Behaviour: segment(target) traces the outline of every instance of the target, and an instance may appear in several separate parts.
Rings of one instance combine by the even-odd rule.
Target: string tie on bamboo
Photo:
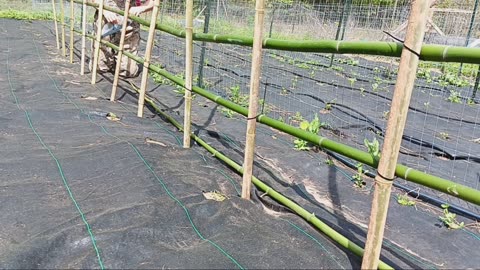
[[[409,172],[413,169],[412,168],[408,168],[405,173],[404,179],[407,180],[408,180],[408,176]]]
[[[339,50],[340,45],[342,41],[337,41],[336,46],[336,52],[340,51]]]
[[[265,38],[262,43],[263,45],[263,47],[265,47],[267,43],[267,41],[271,38]]]
[[[259,114],[253,117],[249,117],[245,118],[248,120],[246,121],[255,120],[262,114]]]
[[[414,54],[418,57],[420,58],[420,54],[421,53],[417,52],[409,47],[405,45],[404,40],[402,40],[396,37],[392,34],[386,31],[382,31],[386,34],[395,40],[403,44],[402,45],[402,46],[409,51]]]
[[[269,194],[269,192],[271,189],[269,186],[265,192],[263,192],[265,193],[259,196],[262,198],[267,195]]]
[[[324,141],[325,137],[320,137],[319,142],[318,140],[318,145],[321,146],[322,146],[322,142]]]
[[[388,182],[391,183],[395,178],[395,176],[392,177],[394,178],[388,178],[384,176],[377,170],[376,172],[379,177],[380,175],[381,180],[387,180],[384,182]]]
[[[447,56],[448,51],[451,46],[446,46],[443,51],[442,56],[442,60],[445,60]]]

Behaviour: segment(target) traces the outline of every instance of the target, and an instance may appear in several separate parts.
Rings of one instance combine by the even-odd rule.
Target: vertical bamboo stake
[[[121,66],[122,59],[123,55],[124,44],[128,22],[128,16],[131,3],[131,0],[126,0],[125,7],[124,19],[123,19],[121,35],[120,39],[119,48],[117,56],[117,60],[114,78],[111,94],[110,101],[115,101],[115,99],[118,83]]]
[[[57,50],[61,49],[60,48],[60,45],[58,29],[58,25],[56,11],[56,7],[55,0],[52,0],[53,16],[54,20],[55,34],[56,38],[56,42]]]
[[[412,4],[404,47],[402,51],[398,75],[388,121],[384,143],[382,149],[382,155],[379,162],[378,171],[375,181],[375,188],[368,230],[365,252],[362,263],[362,269],[377,269],[380,255],[385,225],[395,170],[404,129],[407,117],[408,109],[415,80],[419,57],[415,54],[420,52],[425,32],[429,9],[429,0],[413,0]]]
[[[95,84],[96,82],[97,71],[99,54],[100,48],[100,44],[102,29],[103,16],[103,12],[104,0],[100,0],[98,15],[97,22],[97,30],[96,37],[94,45],[94,53],[93,58],[92,75],[91,84]]]
[[[74,4],[73,0],[70,0],[70,50],[69,54],[70,58],[70,63],[73,63],[73,59],[74,37],[74,20],[75,22],[74,15]]]
[[[155,0],[149,29],[149,35],[148,35],[146,51],[145,56],[145,60],[142,74],[141,85],[138,104],[138,108],[137,117],[143,117],[143,110],[145,98],[145,93],[147,85],[148,71],[154,39],[156,22],[158,14],[159,8],[159,4],[160,0]]]
[[[193,0],[186,0],[186,17],[185,21],[186,41],[185,80],[185,89],[186,87],[185,96],[184,121],[184,127],[183,148],[190,148],[191,140],[190,142],[191,124],[191,110],[192,94],[191,92],[192,88],[193,66]]]
[[[260,80],[262,60],[262,50],[263,32],[265,11],[264,8],[265,4],[264,0],[256,0],[255,11],[256,9],[254,36],[253,44],[251,74],[250,85],[249,108],[247,122],[246,142],[243,169],[242,199],[250,199],[251,182],[253,169],[254,151],[255,144],[256,122],[258,107],[258,96]]]
[[[65,17],[64,4],[64,0],[60,0],[61,16],[60,20],[61,18],[62,32],[62,56],[65,57],[66,57],[66,50],[65,33]]]
[[[83,0],[82,9],[82,35],[81,62],[81,75],[84,75],[85,71],[85,67],[86,49],[86,35],[87,9],[86,0]]]

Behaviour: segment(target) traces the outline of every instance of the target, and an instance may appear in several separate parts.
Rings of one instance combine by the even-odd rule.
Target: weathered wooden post
[[[185,92],[184,99],[185,97],[184,120],[184,125],[183,148],[190,148],[191,140],[190,141],[191,125],[191,114],[192,92],[193,66],[193,0],[186,0],[186,15],[185,22],[186,40],[185,73]]]
[[[118,84],[119,76],[121,68],[121,64],[123,55],[124,44],[128,22],[128,16],[131,3],[131,0],[126,0],[125,5],[125,12],[124,19],[122,24],[122,28],[119,46],[119,50],[118,50],[116,67],[114,77],[114,81],[113,81],[111,94],[110,101],[115,101],[115,98]]]
[[[407,29],[407,33],[402,52],[398,74],[384,141],[378,167],[377,175],[375,179],[375,187],[365,251],[362,263],[362,269],[377,269],[381,250],[392,185],[395,174],[395,170],[407,116],[409,105],[418,67],[419,55],[424,37],[426,25],[430,8],[429,0],[413,0]]]
[[[256,9],[254,35],[252,57],[249,104],[249,108],[247,122],[246,142],[243,169],[242,199],[250,200],[251,183],[253,168],[256,129],[256,120],[258,108],[258,98],[262,60],[262,51],[263,33],[265,10],[264,8],[265,4],[264,0],[256,0],[255,11]]]
[[[160,0],[155,0],[150,22],[149,33],[147,41],[147,45],[146,49],[145,58],[142,75],[140,92],[139,96],[137,117],[143,117],[143,112],[145,99],[145,95],[147,84],[148,74],[150,62],[151,54],[153,46],[155,34],[155,29],[157,18],[159,11],[159,6]]]

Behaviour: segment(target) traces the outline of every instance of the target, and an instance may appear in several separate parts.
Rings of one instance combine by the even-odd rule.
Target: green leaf
[[[305,120],[300,123],[300,128],[303,130],[307,130],[309,128],[310,124],[308,121]]]

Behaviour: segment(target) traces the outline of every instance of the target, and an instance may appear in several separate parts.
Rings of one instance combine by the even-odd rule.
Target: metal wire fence
[[[303,120],[311,121],[317,116],[321,123],[321,135],[351,146],[365,150],[364,139],[371,140],[375,138],[381,141],[386,127],[398,66],[398,58],[301,53],[265,50],[260,96],[261,109],[271,117],[298,127]],[[480,101],[474,94],[474,81],[478,66],[465,64],[460,72],[460,64],[421,62],[414,91],[399,162],[417,169],[480,190],[479,166],[480,156],[479,106],[475,103]],[[292,4],[278,4],[269,6],[264,35],[282,38],[336,38],[337,32],[346,40],[379,40],[385,37],[382,31],[392,31],[405,21],[409,11],[406,6],[394,8],[369,5],[351,6],[350,14],[342,16],[347,21],[345,30],[338,27],[344,6],[337,4],[307,5],[296,2]],[[197,42],[195,49],[196,84],[244,106],[248,105],[251,48],[220,44],[204,44]],[[243,2],[206,1],[197,3],[196,31],[223,34],[251,35],[254,15],[253,3]],[[442,11],[432,17],[433,23],[425,42],[438,41],[441,45],[451,41],[448,37],[457,37],[459,46],[464,42],[472,12],[473,5],[469,5],[470,10]],[[183,41],[164,34],[159,42],[169,44],[158,51],[167,68],[181,74],[183,67]],[[162,20],[183,28],[183,8],[178,2],[165,1]],[[225,117],[236,117],[234,113],[225,109],[220,110]],[[447,200],[479,211],[474,207],[460,202],[453,198]],[[438,196],[443,196],[432,190],[421,187],[421,191]],[[434,28],[439,26],[445,38]],[[290,147],[296,148],[293,138]],[[182,45],[171,46],[172,42]],[[479,28],[476,21],[473,28]],[[456,14],[449,17],[444,14]]]
[[[269,116],[295,126],[318,117],[321,124],[321,134],[326,137],[366,151],[363,140],[382,139],[391,103],[399,59],[382,57],[301,53],[265,50],[260,93],[262,111]],[[464,65],[460,69],[460,64],[421,62],[413,95],[399,162],[414,168],[480,190],[480,110],[476,93],[475,78],[478,69],[478,65]],[[401,40],[403,31],[395,31],[406,19],[409,11],[407,5],[392,7],[379,6],[360,1],[348,5],[335,1],[315,1],[309,4],[297,2],[289,3],[271,3],[267,10],[265,35],[277,38],[367,40],[385,39],[384,31],[394,32]],[[195,42],[195,84],[214,92],[243,106],[248,106],[251,48],[230,45]],[[254,6],[252,1],[195,1],[195,32],[207,32],[219,34],[253,35]],[[474,38],[480,25],[474,19],[472,24],[473,0],[448,9],[433,11],[431,27],[425,42],[431,43],[464,45],[469,31]],[[157,36],[156,56],[169,72],[183,76],[184,64],[184,40],[164,33]],[[174,27],[184,27],[184,1],[163,0],[159,21]],[[225,117],[237,117],[231,110],[219,109]],[[432,190],[421,188],[426,193],[443,196]],[[478,212],[475,207],[447,198]],[[292,138],[291,147],[299,149]],[[182,89],[176,89],[181,99]],[[75,14],[81,14],[78,7]]]

